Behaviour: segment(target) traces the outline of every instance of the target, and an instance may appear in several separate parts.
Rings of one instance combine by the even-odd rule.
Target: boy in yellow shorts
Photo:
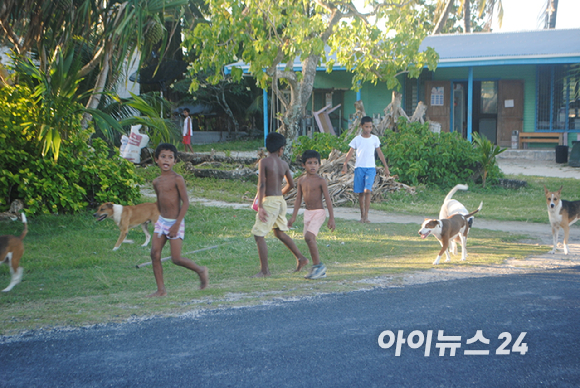
[[[268,248],[264,237],[272,230],[275,236],[286,245],[296,258],[297,264],[295,272],[299,271],[308,264],[308,260],[298,249],[292,238],[285,233],[288,229],[288,222],[286,218],[287,206],[283,197],[294,185],[293,179],[287,163],[280,158],[283,153],[286,140],[281,134],[274,132],[268,135],[266,139],[266,146],[269,156],[259,161],[258,200],[258,212],[252,231],[257,245],[260,262],[260,272],[252,277],[264,277],[270,275],[268,264]],[[281,188],[285,176],[288,184],[282,189]]]

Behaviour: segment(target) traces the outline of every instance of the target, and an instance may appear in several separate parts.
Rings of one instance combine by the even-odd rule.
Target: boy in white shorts
[[[304,277],[308,279],[316,279],[326,277],[326,266],[320,261],[316,238],[320,228],[326,219],[326,212],[323,205],[322,198],[325,199],[329,215],[327,226],[331,231],[335,231],[335,222],[333,212],[332,202],[329,195],[326,180],[317,174],[320,167],[320,155],[317,151],[307,150],[302,154],[302,164],[306,171],[306,176],[299,179],[297,183],[297,194],[293,214],[288,224],[290,228],[295,221],[303,199],[307,208],[304,213],[304,229],[303,234],[310,251],[313,264],[311,271]]]
[[[156,224],[152,242],[151,255],[152,265],[158,291],[147,296],[152,297],[164,296],[167,294],[163,277],[163,269],[161,261],[161,251],[169,239],[171,250],[171,259],[174,264],[188,269],[197,273],[200,279],[200,289],[205,289],[208,285],[208,271],[207,267],[200,266],[191,260],[181,256],[185,227],[184,218],[189,206],[189,201],[184,178],[173,171],[173,167],[176,163],[177,153],[176,147],[171,144],[163,143],[158,145],[155,152],[155,161],[161,170],[161,175],[152,182],[157,198],[157,205],[160,212],[159,218]]]

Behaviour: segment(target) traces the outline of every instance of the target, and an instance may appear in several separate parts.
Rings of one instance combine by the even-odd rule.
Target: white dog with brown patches
[[[544,185],[548,213],[552,231],[553,243],[553,249],[549,252],[553,254],[556,252],[560,226],[564,231],[564,238],[563,245],[565,255],[568,255],[569,251],[568,240],[569,240],[570,226],[580,219],[580,201],[567,201],[561,199],[561,191],[563,187],[562,185],[558,191],[550,192]]]
[[[482,201],[477,210],[467,214],[455,214],[447,218],[441,219],[425,219],[419,231],[419,233],[423,239],[431,235],[436,236],[442,247],[437,257],[432,265],[437,265],[445,252],[446,255],[445,263],[450,261],[450,256],[448,251],[449,245],[452,241],[461,243],[462,249],[462,256],[461,260],[465,262],[467,255],[466,246],[467,236],[469,228],[468,219],[481,210],[483,203]]]
[[[4,292],[12,291],[10,290],[21,281],[23,273],[23,268],[19,266],[20,260],[24,251],[24,247],[23,240],[28,231],[26,215],[22,212],[22,221],[24,224],[24,229],[22,233],[19,237],[8,235],[0,236],[0,259],[2,263],[7,263],[10,267],[11,280],[9,286],[2,290]]]
[[[455,214],[461,214],[465,215],[468,214],[468,211],[462,203],[455,199],[452,199],[452,196],[459,190],[468,190],[468,185],[463,184],[459,184],[454,186],[451,191],[447,194],[441,207],[439,215],[439,219],[445,219]],[[451,243],[451,252],[455,255],[458,253],[456,241],[455,243],[454,239]],[[469,217],[468,222],[469,228],[471,228],[473,223],[473,217]]]

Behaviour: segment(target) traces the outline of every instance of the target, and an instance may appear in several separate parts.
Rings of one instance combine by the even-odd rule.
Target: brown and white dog
[[[8,292],[21,281],[23,273],[23,268],[19,266],[19,263],[24,251],[23,240],[28,231],[26,215],[22,212],[22,221],[24,224],[24,229],[22,233],[19,237],[7,235],[0,236],[0,258],[3,263],[7,263],[10,267],[11,280],[9,286],[2,290],[4,292]]]
[[[114,251],[118,249],[123,242],[128,243],[133,243],[132,239],[127,241],[126,237],[129,229],[141,225],[146,237],[146,242],[141,246],[147,246],[152,237],[147,228],[147,224],[151,222],[153,223],[157,222],[159,215],[159,211],[156,203],[145,203],[132,206],[124,206],[108,202],[103,204],[98,208],[97,212],[93,214],[97,221],[101,221],[107,218],[112,218],[120,229],[120,235],[113,249]]]
[[[461,214],[465,215],[469,213],[468,212],[464,205],[457,200],[451,197],[459,190],[468,190],[468,185],[462,184],[458,184],[447,194],[441,207],[439,215],[439,219],[445,219],[455,214]],[[451,243],[451,250],[454,255],[458,253],[457,249],[457,245],[454,239]],[[473,223],[473,217],[469,217],[468,222],[469,228],[471,228]]]
[[[571,225],[580,219],[580,201],[567,201],[561,199],[561,191],[563,187],[562,185],[558,191],[550,192],[544,185],[548,213],[552,231],[553,243],[553,249],[549,252],[553,254],[556,252],[560,226],[564,231],[564,238],[563,245],[565,255],[568,255],[569,251],[568,243],[570,230],[570,225]]]
[[[466,242],[469,228],[468,219],[481,210],[483,203],[482,201],[477,210],[467,214],[455,214],[447,218],[441,219],[425,219],[421,226],[419,233],[423,239],[431,234],[437,238],[442,247],[437,257],[433,263],[434,266],[438,264],[444,252],[446,255],[446,262],[450,262],[450,256],[448,250],[449,244],[453,241],[461,243],[462,249],[462,261],[466,260],[467,255],[466,246]]]

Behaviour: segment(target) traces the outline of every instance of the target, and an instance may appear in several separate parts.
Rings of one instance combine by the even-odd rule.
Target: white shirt
[[[369,138],[365,138],[360,135],[356,136],[348,145],[356,151],[356,161],[355,168],[361,167],[366,168],[375,168],[375,152],[376,148],[380,147],[380,142],[379,138],[375,135],[371,135]]]
[[[188,129],[189,131],[189,135],[191,136],[193,135],[192,131],[191,120],[191,116],[186,116],[184,122],[183,130],[182,132],[183,136],[186,136],[187,134]]]

